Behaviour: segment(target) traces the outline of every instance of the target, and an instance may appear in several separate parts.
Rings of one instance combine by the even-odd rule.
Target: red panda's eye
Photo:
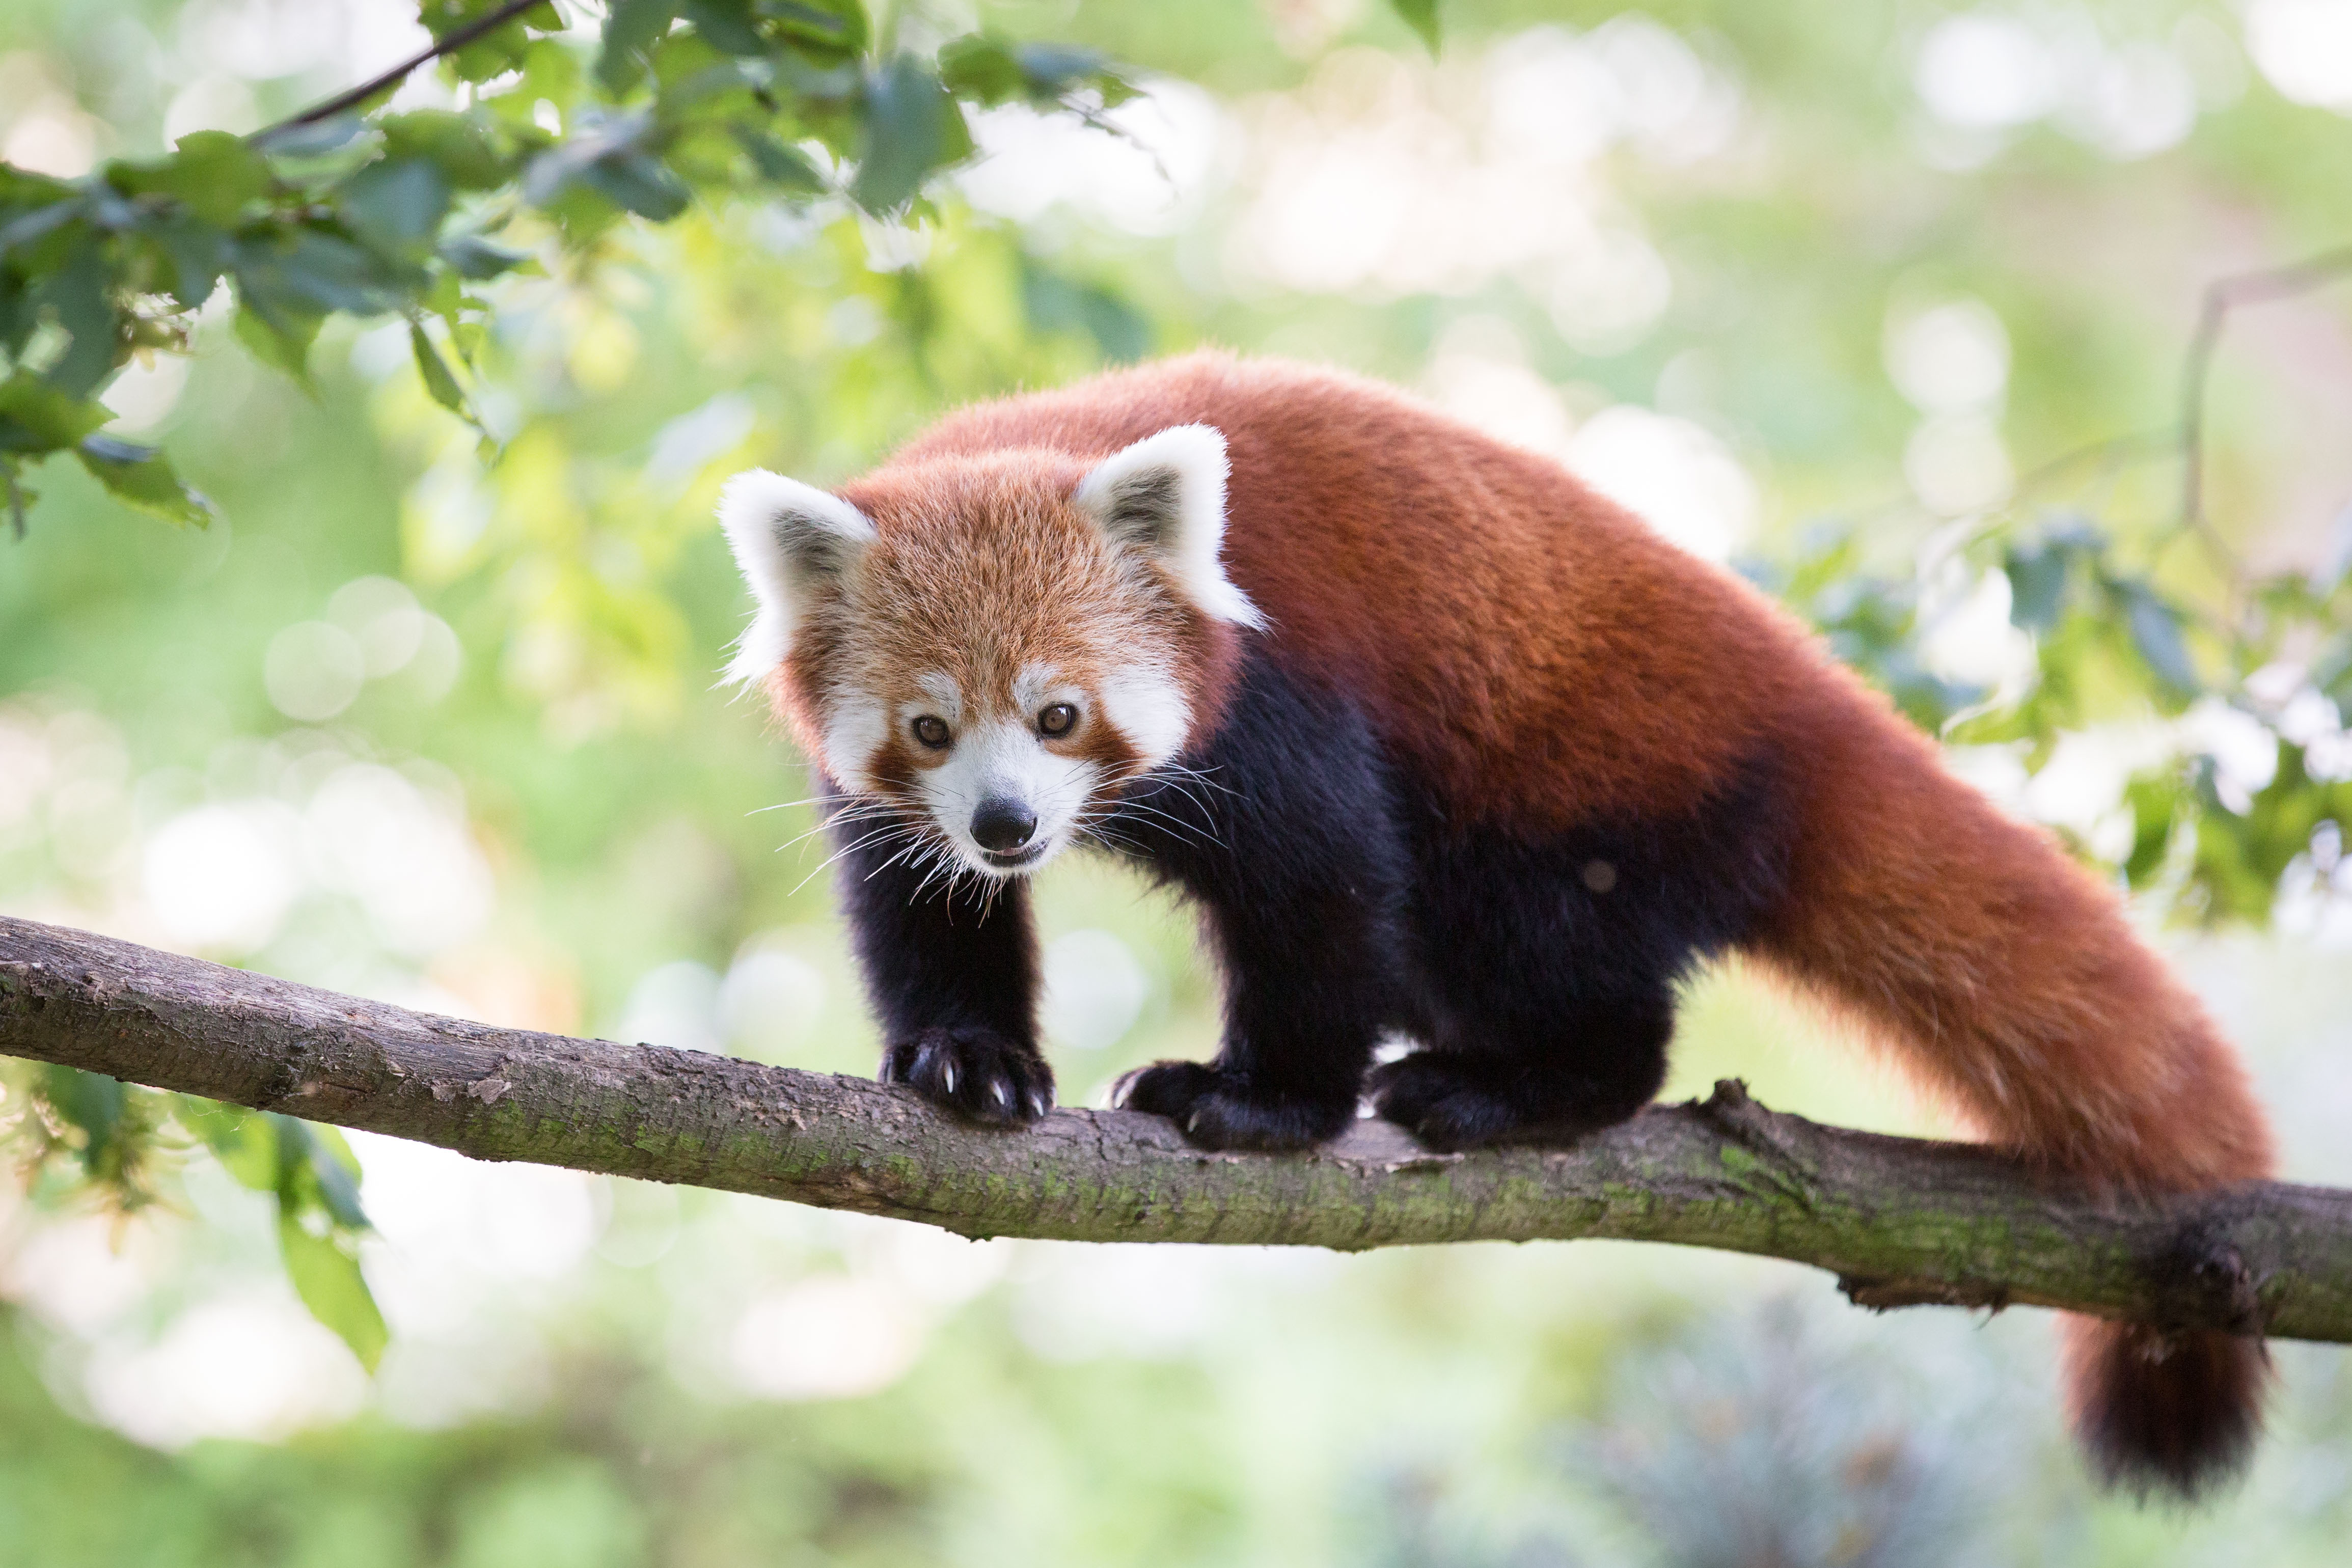
[[[1049,737],[1056,737],[1067,734],[1075,726],[1077,716],[1076,709],[1072,704],[1057,703],[1045,707],[1039,715],[1037,721],[1039,731]]]
[[[933,749],[944,748],[950,741],[950,733],[945,722],[936,716],[926,715],[914,719],[911,727],[916,737],[923,745]]]

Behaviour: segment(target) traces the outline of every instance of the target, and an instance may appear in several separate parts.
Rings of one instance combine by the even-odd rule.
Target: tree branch
[[[1479,1239],[1606,1238],[1681,1243],[1774,1256],[1825,1268],[1864,1306],[2035,1304],[2189,1328],[2352,1343],[2352,1192],[2262,1182],[2148,1205],[2112,1201],[2042,1178],[1992,1150],[1834,1130],[1758,1106],[1731,1081],[1703,1103],[1653,1110],[1570,1149],[1430,1155],[1385,1124],[1362,1123],[1332,1147],[1290,1156],[1211,1155],[1188,1147],[1164,1120],[1124,1112],[1060,1110],[1027,1132],[987,1132],[944,1118],[901,1088],[709,1055],[490,1028],[338,995],[65,928],[0,917],[0,1052],[502,1159],[710,1187],[920,1221],[974,1237],[1313,1245],[1342,1249]]]
[[[512,0],[507,5],[436,39],[430,47],[369,80],[253,133],[249,140],[258,146],[284,131],[332,118],[401,83],[414,71],[436,58],[459,50],[541,4],[546,0]]]
[[[2176,440],[2182,459],[2180,522],[2203,533],[2211,548],[2239,574],[2238,558],[2215,529],[2205,507],[2205,434],[2208,385],[2229,313],[2241,306],[2294,298],[2352,274],[2352,246],[2342,246],[2292,264],[2225,276],[2210,282],[2202,294],[2200,316],[2185,359]]]

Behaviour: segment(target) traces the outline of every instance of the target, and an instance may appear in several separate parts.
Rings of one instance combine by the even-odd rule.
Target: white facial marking
[[[952,726],[961,719],[962,712],[962,698],[961,690],[954,679],[944,672],[933,671],[917,677],[915,684],[931,702],[931,711]]]
[[[1015,676],[1013,685],[1015,711],[1032,718],[1053,702],[1058,700],[1071,700],[1077,695],[1076,688],[1064,685],[1055,666],[1044,664],[1032,664],[1024,666]]]
[[[822,738],[824,769],[839,784],[856,792],[873,793],[878,787],[872,774],[872,761],[889,734],[890,716],[884,704],[862,694],[843,692],[833,695],[826,706]]]
[[[1192,424],[1165,429],[1107,458],[1082,481],[1072,498],[1125,548],[1139,550],[1166,568],[1192,603],[1209,616],[1263,631],[1267,622],[1253,601],[1227,576],[1220,557],[1225,528],[1229,462],[1225,439],[1213,426]]]
[[[1156,766],[1173,758],[1181,748],[1191,726],[1191,709],[1181,685],[1159,664],[1139,663],[1115,667],[1099,685],[1107,720],[1142,755],[1148,766]]]
[[[1067,843],[1076,818],[1095,788],[1098,769],[1091,762],[1055,755],[1046,747],[1026,717],[980,721],[961,731],[945,760],[921,775],[917,785],[935,824],[967,864],[985,875],[998,877],[1035,869]],[[1038,850],[1036,858],[1013,869],[992,863],[971,833],[972,818],[983,800],[1010,800],[1033,811],[1038,823],[1030,843]]]

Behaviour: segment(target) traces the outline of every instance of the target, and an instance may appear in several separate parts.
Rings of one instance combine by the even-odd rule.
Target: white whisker
[[[847,855],[878,841],[886,841],[894,834],[908,832],[909,829],[902,823],[892,823],[873,831],[838,849],[807,874],[791,891],[794,895],[816,876]]]

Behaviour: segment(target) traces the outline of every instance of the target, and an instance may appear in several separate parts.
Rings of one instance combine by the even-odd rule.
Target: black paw
[[[1564,1092],[1565,1087],[1505,1060],[1423,1050],[1374,1069],[1367,1078],[1366,1090],[1378,1114],[1411,1133],[1423,1146],[1442,1153],[1507,1143],[1563,1145],[1633,1115],[1641,1102]]]
[[[1343,1131],[1355,1118],[1354,1099],[1337,1102],[1310,1101],[1250,1089],[1243,1081],[1205,1063],[1167,1061],[1126,1073],[1113,1088],[1114,1105],[1171,1118],[1192,1144],[1207,1149],[1296,1150],[1327,1142]]]
[[[986,1029],[933,1028],[886,1049],[877,1077],[882,1083],[906,1083],[927,1100],[969,1120],[991,1125],[1017,1125],[1043,1118],[1054,1103],[1054,1081],[1050,1068],[1034,1050]]]

